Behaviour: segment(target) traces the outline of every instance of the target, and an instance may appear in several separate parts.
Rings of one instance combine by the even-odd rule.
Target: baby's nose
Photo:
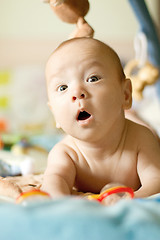
[[[76,89],[78,90],[74,91],[72,98],[74,101],[78,99],[82,99],[86,97],[86,95],[85,91],[81,89]]]

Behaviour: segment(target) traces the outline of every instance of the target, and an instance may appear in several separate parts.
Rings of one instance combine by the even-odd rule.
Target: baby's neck
[[[103,159],[103,157],[106,158],[106,156],[112,156],[117,150],[124,140],[125,141],[128,125],[128,120],[125,119],[123,123],[113,132],[114,131],[110,131],[107,136],[105,136],[99,140],[95,141],[85,141],[73,138],[74,143],[83,155],[87,155],[87,157],[91,159],[93,157],[99,159]]]

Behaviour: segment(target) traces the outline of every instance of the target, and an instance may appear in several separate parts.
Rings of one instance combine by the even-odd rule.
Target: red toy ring
[[[124,192],[129,193],[131,198],[134,198],[134,193],[132,189],[128,187],[122,186],[118,186],[116,187],[110,188],[105,191],[101,193],[97,199],[97,201],[102,202],[107,196],[117,193],[122,193]]]

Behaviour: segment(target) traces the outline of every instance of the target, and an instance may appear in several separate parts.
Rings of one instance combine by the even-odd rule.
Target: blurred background
[[[75,25],[62,22],[52,11],[49,5],[40,0],[20,0],[12,1],[0,0],[0,131],[25,134],[50,133],[55,130],[54,120],[49,111],[47,104],[47,100],[44,71],[45,64],[52,51],[56,48],[58,44],[67,39],[71,32],[75,29]],[[138,23],[130,5],[128,0],[94,0],[90,0],[90,10],[85,18],[95,31],[95,37],[111,45],[118,53],[123,63],[135,57],[134,54],[133,40],[138,31]],[[159,26],[160,20],[160,0],[145,0],[153,19],[157,26]]]

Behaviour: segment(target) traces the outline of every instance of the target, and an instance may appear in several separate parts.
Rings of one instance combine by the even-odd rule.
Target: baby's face
[[[61,127],[66,133],[76,138],[88,141],[92,141],[96,138],[100,138],[104,134],[109,131],[114,121],[115,121],[123,114],[124,102],[124,80],[121,79],[119,68],[116,66],[114,58],[111,51],[107,51],[104,46],[91,41],[83,41],[73,42],[65,45],[58,49],[50,58],[47,64],[46,71],[47,84],[50,107],[54,115],[57,126]]]

